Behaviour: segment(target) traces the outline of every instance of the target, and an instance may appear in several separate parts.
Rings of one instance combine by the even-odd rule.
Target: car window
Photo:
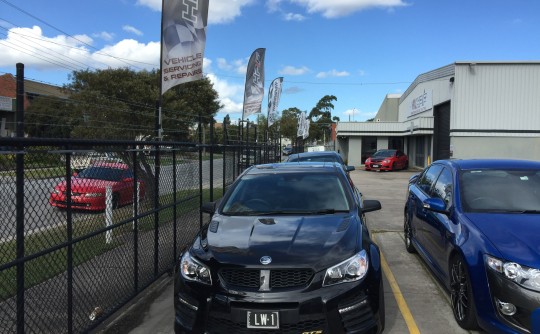
[[[436,180],[442,169],[442,166],[438,165],[433,165],[423,172],[423,173],[420,177],[417,182],[417,186],[425,193],[430,196],[431,196],[431,188]]]
[[[437,197],[443,200],[446,204],[447,210],[452,204],[453,183],[452,174],[450,170],[444,167],[433,188],[432,195],[433,197]]]
[[[474,212],[516,212],[529,211],[536,212],[540,211],[540,171],[536,170],[491,170],[474,170],[462,172],[460,176],[460,184],[462,203],[465,211]]]
[[[394,150],[382,150],[375,152],[373,155],[373,157],[377,157],[381,158],[386,157],[390,157],[394,155],[396,151]]]
[[[92,166],[87,168],[80,172],[77,176],[78,178],[95,179],[111,181],[120,181],[124,171],[123,169],[114,168],[100,167]]]
[[[226,214],[255,214],[259,212],[270,213],[291,213],[295,212],[312,213],[323,210],[350,211],[349,197],[345,186],[336,174],[300,173],[285,173],[283,174],[267,174],[247,175],[241,178],[224,204],[222,212]]]

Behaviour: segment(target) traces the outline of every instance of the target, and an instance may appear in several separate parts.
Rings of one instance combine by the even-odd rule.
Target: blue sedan
[[[408,252],[417,252],[449,292],[455,319],[463,329],[481,328],[490,333],[536,333],[538,329],[534,328],[540,308],[540,162],[519,160],[446,160],[436,161],[423,171],[410,178],[404,212],[404,226],[405,246]]]

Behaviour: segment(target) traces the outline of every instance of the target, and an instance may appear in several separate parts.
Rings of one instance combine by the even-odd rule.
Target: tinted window
[[[536,170],[478,170],[464,171],[460,176],[461,197],[464,210],[469,211],[494,212],[509,212],[536,211],[540,210],[540,171]]]
[[[375,152],[373,155],[373,157],[381,157],[379,158],[385,157],[389,157],[393,156],[396,152],[396,150],[382,150]]]
[[[431,188],[436,180],[442,169],[442,166],[438,165],[432,165],[423,173],[417,182],[417,186],[423,191],[427,194],[431,196],[431,191],[430,193]]]
[[[349,211],[349,199],[345,185],[339,177],[334,174],[302,173],[279,173],[277,174],[269,174],[247,175],[241,178],[224,204],[223,209],[223,214],[246,214],[264,211],[269,213],[276,212],[313,212],[328,209]]]
[[[437,180],[433,189],[432,194],[433,197],[437,197],[445,201],[446,205],[446,208],[449,208],[452,204],[453,182],[452,178],[452,174],[450,170],[446,168],[444,168]]]
[[[100,167],[89,167],[81,171],[77,176],[78,178],[95,179],[105,180],[110,181],[120,181],[123,174],[125,170],[121,169],[114,168]]]

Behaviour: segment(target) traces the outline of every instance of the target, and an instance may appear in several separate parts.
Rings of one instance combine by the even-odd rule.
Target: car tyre
[[[463,329],[472,330],[477,329],[478,325],[476,317],[476,309],[472,293],[472,286],[466,264],[461,255],[454,255],[450,261],[450,291],[451,303],[454,316],[457,322]]]
[[[416,253],[416,251],[415,247],[412,242],[412,228],[410,222],[409,214],[405,211],[404,218],[404,239],[405,245],[407,252],[412,253]]]
[[[404,166],[403,169],[406,170],[409,168],[409,164],[408,161],[407,161]]]

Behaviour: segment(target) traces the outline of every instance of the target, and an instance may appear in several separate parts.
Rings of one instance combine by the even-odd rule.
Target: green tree
[[[336,97],[332,95],[326,95],[319,100],[314,108],[313,107],[308,117],[312,120],[310,128],[309,137],[310,139],[315,140],[322,143],[322,144],[330,138],[331,126],[334,122],[331,114],[334,108],[333,101],[337,101]]]
[[[73,72],[70,77],[72,82],[65,87],[73,92],[72,99],[75,103],[75,114],[79,121],[73,130],[72,137],[87,138],[116,139],[155,138],[156,101],[159,97],[159,71],[155,70],[147,71],[136,71],[126,68],[93,71],[87,70]],[[164,138],[171,140],[180,140],[184,141],[190,139],[191,129],[199,120],[200,114],[204,125],[208,123],[222,106],[218,101],[218,95],[209,79],[205,78],[176,86],[163,95],[161,113]]]
[[[298,116],[303,112],[296,107],[292,107],[282,111],[282,115],[280,121],[280,126],[281,136],[282,136],[291,140],[291,142],[295,142],[297,137],[298,123]]]
[[[72,106],[67,99],[63,99],[46,96],[39,96],[33,98],[32,102],[25,112],[25,131],[30,137],[53,138],[69,138],[72,130],[76,125],[77,119],[72,117]]]

